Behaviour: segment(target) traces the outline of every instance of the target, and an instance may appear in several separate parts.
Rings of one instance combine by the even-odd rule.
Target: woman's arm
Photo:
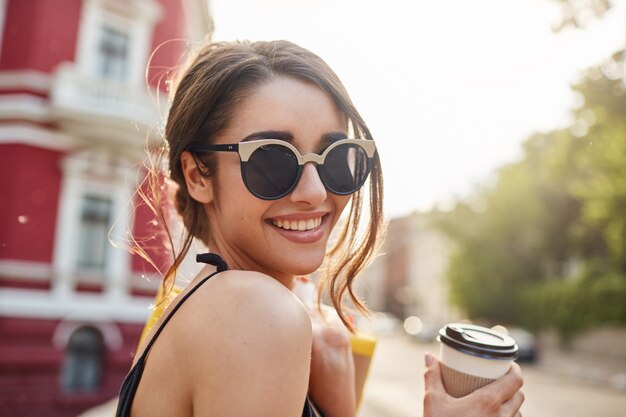
[[[349,333],[342,324],[326,323],[318,319],[313,318],[313,329],[312,352],[309,392],[312,401],[324,417],[354,417],[356,412],[356,398],[354,362],[350,344]]]
[[[464,397],[458,398],[453,398],[446,393],[442,382],[440,370],[439,361],[428,353],[425,359],[426,365],[425,378],[424,417],[521,417],[519,410],[524,400],[524,395],[522,390],[523,380],[520,367],[516,363],[512,364],[511,368],[506,375]]]
[[[185,362],[191,366],[189,370],[194,416],[249,417],[293,417],[301,415],[307,393],[311,353],[311,323],[305,308],[286,288],[271,278],[260,274],[237,271],[221,273],[211,285],[206,287],[207,292],[201,314],[194,314],[194,321],[187,333],[194,335],[194,347]]]

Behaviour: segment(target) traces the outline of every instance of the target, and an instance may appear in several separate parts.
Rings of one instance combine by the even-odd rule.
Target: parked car
[[[527,330],[516,327],[507,327],[508,333],[516,342],[519,349],[517,362],[534,362],[538,356],[538,349],[535,336]]]

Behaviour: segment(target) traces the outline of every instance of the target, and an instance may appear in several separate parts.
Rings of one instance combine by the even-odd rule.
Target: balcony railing
[[[65,122],[70,123],[75,127],[81,125],[96,127],[108,127],[119,132],[121,130],[136,134],[140,131],[152,130],[154,135],[166,114],[166,99],[159,97],[159,93],[153,91],[151,97],[145,86],[130,87],[119,81],[96,79],[98,78],[83,75],[73,63],[64,63],[57,69],[51,86],[50,97],[54,114],[58,117],[61,124]]]

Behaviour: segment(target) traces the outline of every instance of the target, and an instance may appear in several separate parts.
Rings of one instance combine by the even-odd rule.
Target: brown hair
[[[186,255],[195,237],[208,245],[209,227],[202,205],[189,195],[182,170],[181,155],[193,142],[211,143],[226,127],[237,103],[252,89],[278,75],[289,76],[318,86],[330,96],[347,119],[355,137],[372,141],[371,133],[351,101],[347,92],[337,76],[323,60],[311,52],[288,41],[261,42],[208,43],[190,55],[187,66],[182,68],[177,81],[172,86],[173,98],[165,130],[165,137],[169,146],[169,159],[170,179],[178,185],[175,197],[175,208],[182,218],[184,226],[183,243],[166,273],[162,284],[165,291],[171,289],[179,266]],[[366,230],[359,236],[364,189],[353,194],[348,218],[328,254],[326,276],[320,280],[319,294],[328,286],[330,298],[341,319],[350,330],[354,329],[343,309],[342,302],[346,292],[359,311],[366,312],[366,308],[354,293],[352,286],[355,278],[365,267],[377,249],[377,242],[382,230],[382,205],[383,183],[379,159],[376,153],[372,167],[369,192],[370,216]],[[171,244],[172,240],[162,203],[151,201],[150,206],[156,210]],[[214,174],[214,163],[207,157],[208,176]],[[153,178],[152,183],[159,184]]]

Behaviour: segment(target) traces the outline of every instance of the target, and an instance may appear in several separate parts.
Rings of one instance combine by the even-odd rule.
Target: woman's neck
[[[296,275],[282,273],[275,270],[271,270],[256,262],[250,257],[239,251],[232,249],[211,240],[209,248],[209,251],[220,255],[227,264],[229,270],[256,271],[267,275],[275,279],[289,289],[292,291],[295,285]]]

